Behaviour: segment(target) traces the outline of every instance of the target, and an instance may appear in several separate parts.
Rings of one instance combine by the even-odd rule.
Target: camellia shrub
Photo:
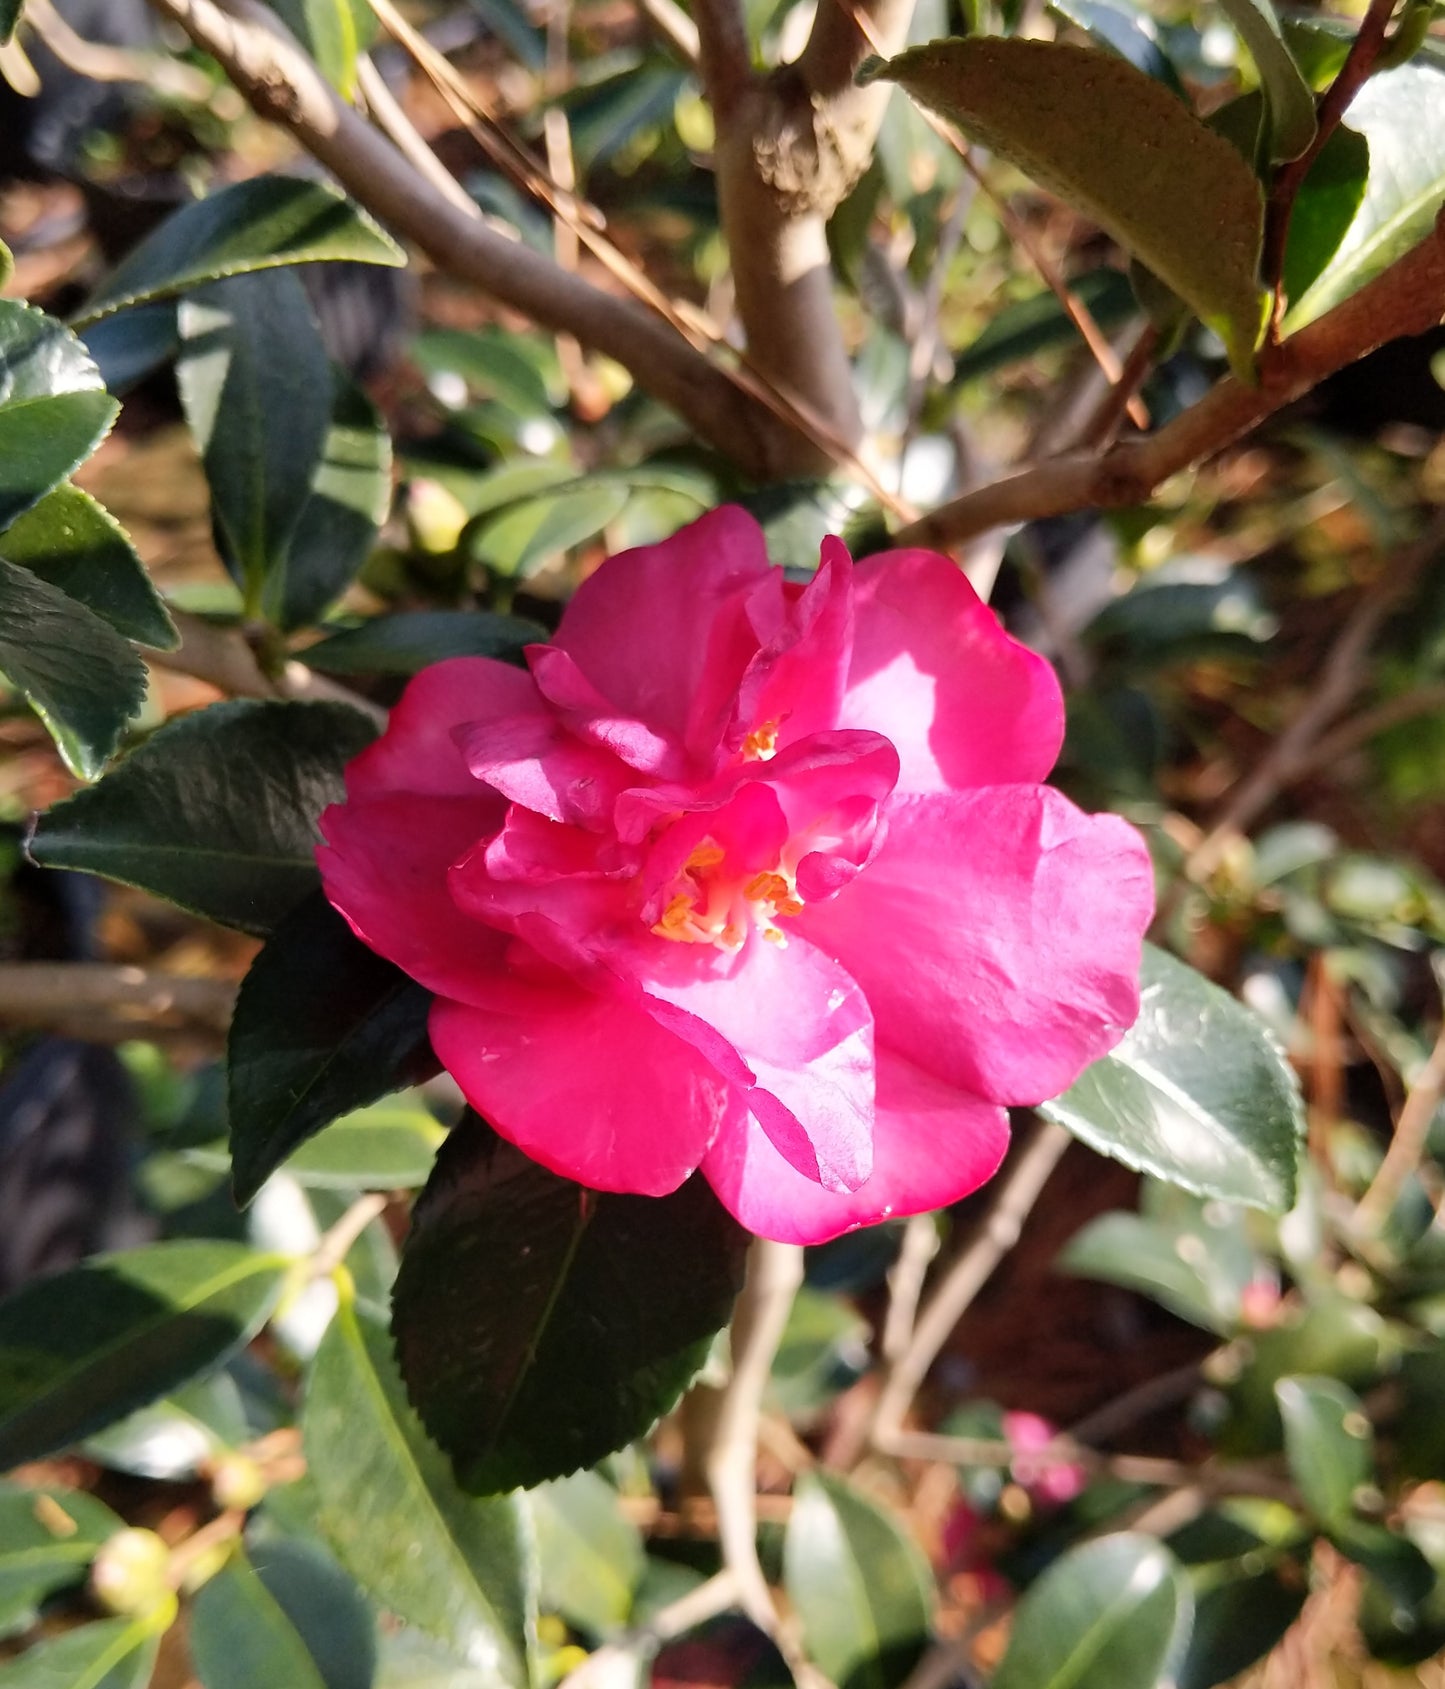
[[[282,126],[321,171],[235,174],[157,221],[70,314],[0,299],[0,675],[61,796],[29,813],[12,870],[96,875],[195,944],[184,967],[0,961],[0,1155],[22,1081],[49,1121],[78,1036],[122,1046],[100,1089],[137,1101],[128,1245],[47,1262],[0,1303],[0,1689],[518,1689],[688,1683],[851,1689],[1136,1689],[1314,1681],[1332,1647],[1359,1672],[1426,1661],[1445,1642],[1438,994],[1445,891],[1349,813],[1278,818],[1280,794],[1371,749],[1380,815],[1437,793],[1439,450],[1408,421],[1359,457],[1291,407],[1344,368],[1445,318],[1445,84],[1428,6],[1379,0],[1351,20],[1226,0],[1221,21],[1076,0],[1043,10],[821,0],[815,11],[649,0],[634,19],[477,4],[487,36],[451,58],[425,34],[450,7],[153,0],[175,122],[195,154]],[[1058,1276],[1008,1304],[1009,1354],[1068,1342],[1046,1306],[1059,1284],[1088,1280],[1149,1367],[1093,1350],[1074,1422],[979,1386],[973,1307],[1001,1264],[1036,1239],[1061,1161],[1085,1194],[1043,1251]],[[161,592],[122,520],[95,496],[123,396],[163,379],[207,503],[215,578]],[[335,362],[302,273],[372,277],[412,263],[432,290],[395,386]],[[390,56],[425,75],[489,167],[454,176],[381,73]],[[9,77],[41,48],[84,68],[53,5],[0,3]],[[1247,564],[1300,544],[1288,590]]]

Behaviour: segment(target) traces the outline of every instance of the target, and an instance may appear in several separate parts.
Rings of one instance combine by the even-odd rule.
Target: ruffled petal
[[[946,1085],[881,1047],[877,1053],[877,1096],[873,1170],[868,1180],[853,1192],[833,1193],[798,1172],[781,1154],[756,1118],[723,1128],[705,1159],[702,1170],[722,1201],[747,1230],[783,1243],[818,1244],[864,1225],[944,1207],[973,1192],[997,1170],[1008,1144],[1006,1111]]]
[[[511,715],[535,706],[536,690],[527,672],[491,658],[455,658],[425,668],[409,683],[391,714],[384,736],[350,762],[345,773],[348,796],[355,802],[400,792],[452,796],[476,795],[478,784],[453,736],[456,729],[470,722]]]
[[[1138,1015],[1141,942],[1153,911],[1153,875],[1147,851],[1136,830],[1114,815],[1087,816],[1050,787],[1019,786],[896,800],[889,810],[887,839],[867,870],[830,902],[807,906],[796,923],[811,941],[839,959],[862,987],[874,1011],[879,1040],[955,1086],[1003,1104],[1033,1104],[1057,1095],[1092,1061],[1113,1047]]]
[[[601,829],[619,795],[636,777],[613,756],[573,737],[534,692],[525,713],[468,722],[454,729],[455,740],[473,777],[490,785],[512,801],[556,822],[567,822]]]
[[[1065,727],[1062,697],[1055,672],[1043,658],[1008,636],[953,562],[931,552],[905,550],[874,555],[857,565],[854,574],[854,630],[851,667],[838,725],[874,729],[895,743],[902,762],[899,792],[936,792],[969,787],[1043,781],[1057,759]]]
[[[765,580],[781,595],[783,574],[769,563],[762,530],[747,512],[730,505],[711,512],[661,543],[623,552],[582,583],[564,613],[553,644],[571,655],[584,675],[624,715],[633,716],[682,744],[690,744],[692,724],[714,722],[724,701],[733,695],[758,644],[743,607],[750,587]]]
[[[784,950],[755,935],[735,958],[725,959],[716,953],[704,967],[683,952],[694,947],[665,944],[641,957],[636,976],[648,996],[682,1011],[726,1040],[752,1073],[757,1084],[747,1100],[777,1152],[800,1174],[833,1190],[856,1189],[870,1174],[873,1155],[874,1073],[872,1016],[862,994],[844,970],[804,942],[790,942]]]
[[[658,732],[642,721],[622,714],[591,683],[568,653],[553,646],[533,646],[528,649],[528,660],[538,690],[556,710],[568,730],[585,743],[599,747],[627,767],[658,778],[677,779],[687,772],[687,759],[682,745],[669,734]]]
[[[550,1170],[593,1189],[661,1196],[675,1189],[696,1169],[719,1129],[739,1127],[747,1110],[736,1092],[696,1051],[628,1003],[560,984],[554,990],[532,989],[522,1014],[486,1012],[441,997],[434,1003],[428,1025],[434,1050],[470,1102],[503,1137]]]
[[[460,910],[448,891],[448,868],[500,827],[506,806],[501,798],[472,782],[472,796],[461,798],[424,797],[411,793],[331,806],[319,818],[326,844],[316,852],[326,894],[361,940],[430,989],[468,1002],[499,963],[507,940]]]

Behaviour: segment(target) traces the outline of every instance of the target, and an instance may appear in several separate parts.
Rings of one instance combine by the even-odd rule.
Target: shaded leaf
[[[134,650],[108,624],[49,581],[0,558],[0,671],[40,714],[71,770],[83,779],[95,779],[118,746],[127,722],[141,708],[146,692],[146,671]]]
[[[1056,347],[1069,347],[1076,343],[1078,333],[1055,294],[1043,288],[1036,295],[996,309],[970,346],[956,355],[952,385],[956,387]],[[1110,268],[1090,271],[1071,281],[1071,292],[1087,307],[1099,327],[1112,331],[1135,316],[1138,306],[1127,278],[1118,270]]]
[[[1314,95],[1284,39],[1279,21],[1270,0],[1220,0],[1223,9],[1243,40],[1255,62],[1270,117],[1269,157],[1276,162],[1296,159],[1306,151],[1314,139],[1317,127]]]
[[[333,188],[318,182],[266,174],[236,183],[178,211],[135,248],[90,299],[76,320],[81,327],[112,311],[150,299],[172,296],[225,277],[302,262],[349,260],[399,267],[406,261],[403,252],[370,217]]]
[[[596,1472],[580,1472],[529,1491],[527,1497],[536,1537],[540,1581],[539,1600],[542,1611],[559,1613],[571,1625],[598,1638],[623,1627],[631,1614],[634,1595],[645,1571],[646,1559],[640,1530],[621,1513],[617,1491]]]
[[[213,920],[265,935],[319,883],[314,858],[319,812],[343,796],[343,765],[376,737],[369,718],[341,703],[228,701],[174,720],[154,734],[102,783],[55,806],[41,818],[29,848],[42,865],[91,872],[147,890]]]
[[[431,993],[359,941],[318,890],[291,912],[253,963],[239,995],[228,1044],[228,1097],[234,1189],[238,1200],[246,1203],[294,1149],[337,1118],[425,1075],[431,1058],[426,1029]]]
[[[1232,1681],[1272,1650],[1299,1615],[1304,1605],[1306,1589],[1285,1584],[1273,1569],[1252,1576],[1234,1577],[1207,1587],[1196,1595],[1194,1622],[1187,1649],[1177,1675],[1177,1689],[1208,1689]]]
[[[1303,1115],[1297,1080],[1262,1021],[1229,995],[1169,955],[1146,944],[1141,981],[1141,1011],[1138,1021],[1112,1053],[1091,1065],[1073,1087],[1039,1110],[1100,1152],[1197,1193],[1278,1211],[1289,1209],[1294,1198]]]
[[[1425,1601],[1436,1586],[1437,1575],[1426,1556],[1410,1538],[1379,1523],[1351,1518],[1342,1520],[1329,1533],[1333,1545],[1347,1557],[1366,1569],[1374,1583],[1399,1607],[1407,1611]]]
[[[182,301],[177,314],[182,346],[175,373],[187,420],[202,456],[210,489],[213,526],[222,560],[243,588],[251,613],[260,610],[268,577],[282,567],[321,456],[331,410],[331,368],[302,285],[294,273],[278,270],[233,278],[210,286]]]
[[[188,1641],[196,1673],[205,1689],[255,1689],[259,1685],[285,1685],[287,1689],[328,1689],[304,1643],[277,1602],[258,1577],[241,1550],[235,1550],[224,1566],[204,1584],[189,1611]]]
[[[1030,1587],[1016,1609],[1007,1651],[993,1682],[993,1689],[1155,1689],[1181,1656],[1189,1634],[1194,1607],[1188,1581],[1170,1552],[1153,1537],[1121,1532],[1069,1550]]]
[[[152,1613],[139,1618],[121,1618],[83,1625],[60,1635],[41,1640],[16,1659],[0,1666],[0,1689],[142,1689],[150,1680],[162,1633],[174,1620],[176,1604],[173,1597],[163,1600]]]
[[[332,367],[333,396],[329,418],[307,495],[286,549],[284,564],[270,571],[262,607],[275,624],[287,630],[311,623],[349,586],[370,553],[391,502],[391,440],[381,414],[362,389],[339,368]]]
[[[1373,1433],[1359,1398],[1345,1386],[1329,1378],[1294,1376],[1280,1379],[1273,1385],[1284,1429],[1285,1447],[1292,1475],[1310,1511],[1327,1529],[1341,1525],[1353,1514],[1355,1492],[1373,1476]]]
[[[420,1188],[428,1179],[435,1157],[446,1136],[446,1130],[422,1104],[398,1099],[345,1115],[300,1146],[287,1160],[287,1172],[306,1189],[381,1190]]]
[[[0,528],[9,525],[83,464],[109,432],[120,407],[103,391],[65,393],[52,397],[39,397],[0,405]]]
[[[481,1493],[524,1487],[586,1467],[640,1435],[673,1404],[703,1364],[715,1333],[725,1323],[742,1277],[747,1238],[698,1176],[662,1198],[588,1192],[532,1162],[469,1115],[453,1132],[417,1207],[394,1293],[393,1324],[408,1392],[432,1435],[452,1457],[463,1486]],[[504,1299],[490,1291],[501,1282],[509,1288]]]
[[[1445,193],[1445,78],[1440,70],[1414,62],[1376,75],[1367,81],[1348,109],[1348,127],[1364,136],[1369,148],[1369,171],[1362,202],[1330,262],[1307,289],[1292,302],[1283,327],[1291,334],[1353,293],[1429,234]]]
[[[137,1411],[84,1441],[84,1455],[113,1470],[165,1481],[192,1478],[210,1462],[230,1449],[250,1440],[250,1430],[236,1383],[225,1370],[197,1380]]]
[[[1256,278],[1264,212],[1260,183],[1231,146],[1213,133],[1161,84],[1118,56],[1060,42],[977,37],[934,42],[877,65],[869,74],[896,82],[1099,224],[1185,301],[1223,339],[1237,373],[1248,375],[1263,324],[1263,298]]]
[[[124,1525],[121,1519],[94,1497],[84,1492],[50,1486],[40,1487],[0,1484],[0,1635],[30,1622],[38,1605],[56,1591],[83,1581],[97,1549]]]
[[[476,525],[468,538],[474,557],[504,575],[525,577],[562,552],[598,534],[622,509],[630,495],[624,481],[612,478],[571,483],[549,490],[545,497],[514,504],[500,514]]]
[[[154,649],[174,651],[180,640],[166,608],[122,526],[94,499],[70,483],[61,483],[0,535],[0,556],[47,581],[109,623],[121,635]]]
[[[475,611],[413,611],[379,616],[358,627],[331,636],[297,654],[308,667],[324,673],[343,675],[365,674],[412,675],[431,664],[459,656],[486,656],[515,660],[526,644],[545,641],[548,633],[541,625],[517,616]]]
[[[1196,1228],[1176,1226],[1123,1211],[1100,1216],[1078,1231],[1057,1260],[1061,1270],[1136,1290],[1204,1329],[1227,1335],[1238,1324],[1241,1294],[1253,1277],[1252,1256],[1219,1249],[1202,1221]]]
[[[0,1469],[36,1459],[73,1443],[212,1367],[253,1334],[274,1306],[290,1262],[229,1242],[183,1240],[91,1260],[78,1267],[31,1284],[0,1304]]]
[[[362,1591],[319,1544],[275,1538],[269,1535],[248,1545],[252,1569],[303,1642],[326,1689],[371,1689],[376,1667],[376,1619]]]
[[[0,0],[0,44],[6,43],[11,39],[21,14],[24,0]],[[7,280],[13,268],[13,263],[6,248],[5,255],[7,261],[0,269],[0,284]]]
[[[406,1399],[386,1329],[345,1298],[313,1362],[302,1419],[303,1438],[322,1531],[338,1557],[376,1602],[451,1648],[462,1663],[489,1671],[491,1682],[512,1689],[527,1689],[530,1638],[535,1607],[534,1574],[520,1498],[477,1500],[458,1491],[446,1458],[431,1444]]]
[[[808,1654],[840,1689],[894,1689],[906,1679],[927,1644],[932,1604],[932,1579],[917,1547],[895,1520],[842,1479],[818,1470],[800,1475],[784,1544],[784,1580],[789,1599],[800,1621]]]
[[[1088,34],[1097,42],[1113,51],[1184,99],[1185,92],[1173,63],[1160,48],[1153,32],[1152,20],[1142,11],[1107,0],[1050,0],[1049,9]]]

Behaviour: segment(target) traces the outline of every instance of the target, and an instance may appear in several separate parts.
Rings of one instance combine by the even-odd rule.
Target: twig
[[[1125,358],[1117,380],[1105,393],[1100,404],[1084,422],[1075,445],[1076,449],[1103,450],[1113,443],[1127,414],[1133,415],[1129,405],[1149,375],[1159,340],[1159,331],[1152,321],[1144,324]]]
[[[309,1276],[313,1279],[324,1278],[339,1267],[368,1226],[386,1211],[391,1198],[385,1193],[367,1193],[353,1202],[323,1235],[307,1262]]]
[[[817,446],[741,388],[732,374],[714,365],[675,328],[632,300],[618,298],[561,269],[549,258],[465,215],[403,159],[396,147],[341,101],[305,55],[278,37],[258,0],[229,0],[226,11],[213,0],[150,0],[153,7],[182,28],[196,45],[215,58],[259,114],[284,126],[372,212],[410,239],[446,273],[477,286],[547,328],[569,332],[624,364],[645,387],[747,472],[763,478],[809,470],[820,456]]]
[[[1033,1136],[997,1190],[992,1205],[972,1241],[955,1260],[925,1306],[906,1348],[890,1367],[875,1411],[873,1441],[893,1451],[893,1440],[927,1372],[964,1313],[1002,1259],[1017,1242],[1023,1221],[1073,1138],[1061,1126],[1040,1121]]]
[[[728,125],[754,82],[746,20],[739,0],[695,0],[694,14],[699,44],[699,67],[703,88],[718,125]]]
[[[1250,387],[1231,376],[1223,378],[1203,399],[1145,440],[1121,443],[1102,455],[1071,453],[1034,466],[958,498],[894,533],[894,544],[944,549],[994,528],[1076,511],[1141,504],[1167,477],[1212,457],[1340,368],[1390,340],[1432,329],[1445,313],[1445,239],[1439,219],[1431,234],[1358,292],[1262,357],[1258,386]]]
[[[229,1024],[236,991],[234,984],[220,979],[154,973],[135,966],[84,962],[18,962],[0,964],[0,1024],[51,1027],[62,1021],[68,1028],[77,1016],[81,1025],[86,1013],[97,1012],[130,1021],[132,1036],[152,1021],[198,1025],[210,1031],[224,1031]]]
[[[1445,512],[1438,512],[1422,535],[1388,559],[1345,623],[1324,662],[1302,708],[1253,769],[1226,794],[1204,838],[1186,859],[1184,874],[1195,882],[1205,879],[1217,867],[1231,841],[1264,812],[1285,784],[1295,777],[1326,728],[1343,712],[1367,678],[1367,655],[1382,626],[1445,545]]]
[[[1397,695],[1353,716],[1319,740],[1297,765],[1291,779],[1295,780],[1318,769],[1335,766],[1342,758],[1384,732],[1423,715],[1445,710],[1445,682],[1434,682]]]
[[[1354,1210],[1349,1229],[1353,1235],[1373,1239],[1390,1216],[1408,1180],[1420,1165],[1432,1125],[1445,1092],[1445,1023],[1443,1023],[1430,1055],[1411,1081],[1404,1102],[1398,1114],[1389,1147],[1377,1173]]]
[[[1296,196],[1317,158],[1340,123],[1351,102],[1372,71],[1386,40],[1386,30],[1397,0],[1372,0],[1338,74],[1317,103],[1315,139],[1300,157],[1282,165],[1275,176],[1267,202],[1261,271],[1266,286],[1277,294],[1270,332],[1276,334],[1285,303],[1280,288],[1286,251],[1289,225]]]
[[[898,1257],[888,1275],[889,1300],[881,1344],[881,1353],[886,1363],[895,1363],[905,1352],[913,1334],[917,1310],[928,1268],[938,1252],[940,1239],[936,1222],[932,1214],[913,1215],[906,1223]]]
[[[462,213],[471,219],[481,219],[481,209],[447,168],[415,127],[369,55],[361,55],[357,62],[357,83],[372,121],[388,137],[411,166],[424,177]]]
[[[1065,1435],[1075,1443],[1095,1445],[1107,1440],[1120,1430],[1190,1395],[1201,1382],[1204,1362],[1191,1362],[1142,1383],[1101,1405],[1068,1428]]]
[[[739,1605],[738,1583],[732,1570],[725,1569],[656,1612],[649,1621],[596,1650],[562,1680],[557,1689],[609,1689],[620,1680],[625,1681],[625,1667],[656,1652],[659,1647]]]
[[[157,52],[138,52],[85,39],[61,15],[50,0],[27,0],[23,19],[62,65],[89,80],[111,83],[131,82],[144,85],[165,96],[198,104],[208,102],[212,93],[212,81],[200,70]]]
[[[672,0],[638,0],[639,9],[660,38],[669,45],[687,68],[696,72],[700,61],[700,46],[697,28],[690,17]]]

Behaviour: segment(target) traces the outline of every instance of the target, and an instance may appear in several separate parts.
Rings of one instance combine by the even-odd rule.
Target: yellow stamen
[[[762,724],[749,733],[743,742],[742,753],[745,760],[769,760],[776,755],[779,725],[775,719]]]
[[[688,857],[684,865],[685,870],[705,870],[721,864],[725,859],[725,853],[722,847],[709,837],[702,840],[696,845]]]
[[[790,886],[784,876],[774,871],[763,871],[754,876],[744,888],[744,896],[750,900],[778,904],[780,900],[790,898],[792,894]]]

